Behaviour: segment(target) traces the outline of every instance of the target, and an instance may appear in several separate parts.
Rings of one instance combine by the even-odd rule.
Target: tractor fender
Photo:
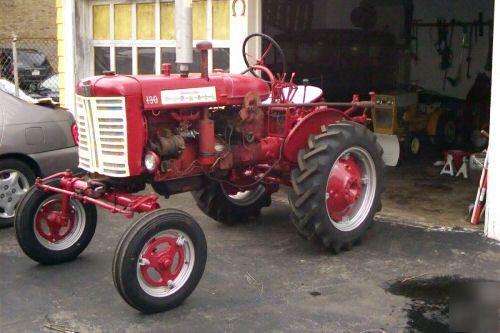
[[[297,156],[299,150],[307,146],[309,136],[311,135],[320,134],[322,125],[327,125],[335,123],[341,120],[350,120],[350,117],[346,116],[342,111],[335,109],[326,109],[314,112],[313,112],[301,119],[289,133],[285,140],[283,153],[285,158],[290,162],[297,163]]]

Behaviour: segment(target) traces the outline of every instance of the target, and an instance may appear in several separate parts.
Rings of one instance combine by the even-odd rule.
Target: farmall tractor
[[[20,204],[15,224],[18,242],[27,256],[42,264],[57,264],[75,259],[89,245],[96,227],[96,206],[131,217],[136,213],[149,212],[130,226],[119,242],[113,259],[113,277],[117,290],[128,304],[145,313],[163,311],[179,305],[195,288],[203,273],[207,256],[207,245],[202,229],[191,216],[177,209],[160,209],[157,195],[166,197],[183,192],[191,192],[199,208],[212,219],[225,224],[237,224],[259,215],[262,208],[271,205],[271,196],[282,185],[291,187],[290,202],[293,223],[303,237],[319,242],[327,249],[336,252],[350,249],[368,229],[376,212],[381,209],[380,195],[383,187],[384,160],[375,135],[364,126],[375,100],[363,102],[356,97],[352,103],[329,103],[321,101],[321,89],[307,85],[297,86],[286,72],[272,73],[264,64],[264,58],[272,48],[282,58],[280,63],[285,67],[283,52],[271,37],[254,33],[245,40],[242,53],[249,68],[242,74],[228,74],[217,70],[208,75],[207,60],[210,43],[202,42],[196,46],[201,52],[202,74],[171,73],[171,64],[163,64],[163,74],[138,76],[108,74],[82,80],[77,87],[77,122],[79,134],[79,166],[88,172],[82,177],[76,177],[68,170],[37,181]],[[246,50],[249,39],[256,37],[263,38],[268,46],[261,57],[250,57]],[[158,195],[140,194],[149,183]],[[265,79],[250,75],[260,71]]]

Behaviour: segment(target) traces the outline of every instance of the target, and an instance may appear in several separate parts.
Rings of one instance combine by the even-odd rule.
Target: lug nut
[[[4,188],[6,190],[8,190],[9,186],[7,185],[5,185]]]
[[[139,258],[138,264],[141,266],[148,265],[150,264],[150,261],[148,259],[144,258]]]
[[[179,246],[183,246],[185,242],[185,238],[181,236],[177,238],[176,243]]]
[[[8,202],[11,202],[12,200],[13,199],[9,197],[8,200]]]
[[[16,189],[12,189],[12,193],[15,193],[16,191]]]
[[[3,198],[6,196],[4,194],[0,194],[0,198],[4,199]]]

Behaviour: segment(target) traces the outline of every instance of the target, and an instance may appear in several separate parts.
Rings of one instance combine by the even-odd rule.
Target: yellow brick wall
[[[10,38],[13,30],[20,38],[56,38],[56,27],[54,23],[56,15],[56,0],[0,0],[0,39],[5,38]]]

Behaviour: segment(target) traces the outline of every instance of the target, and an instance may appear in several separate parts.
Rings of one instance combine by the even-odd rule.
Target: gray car
[[[17,205],[24,194],[34,182],[36,177],[44,177],[66,169],[77,170],[78,158],[78,152],[76,142],[77,133],[72,114],[62,109],[55,109],[27,103],[0,90],[0,227],[6,227],[12,225]]]

